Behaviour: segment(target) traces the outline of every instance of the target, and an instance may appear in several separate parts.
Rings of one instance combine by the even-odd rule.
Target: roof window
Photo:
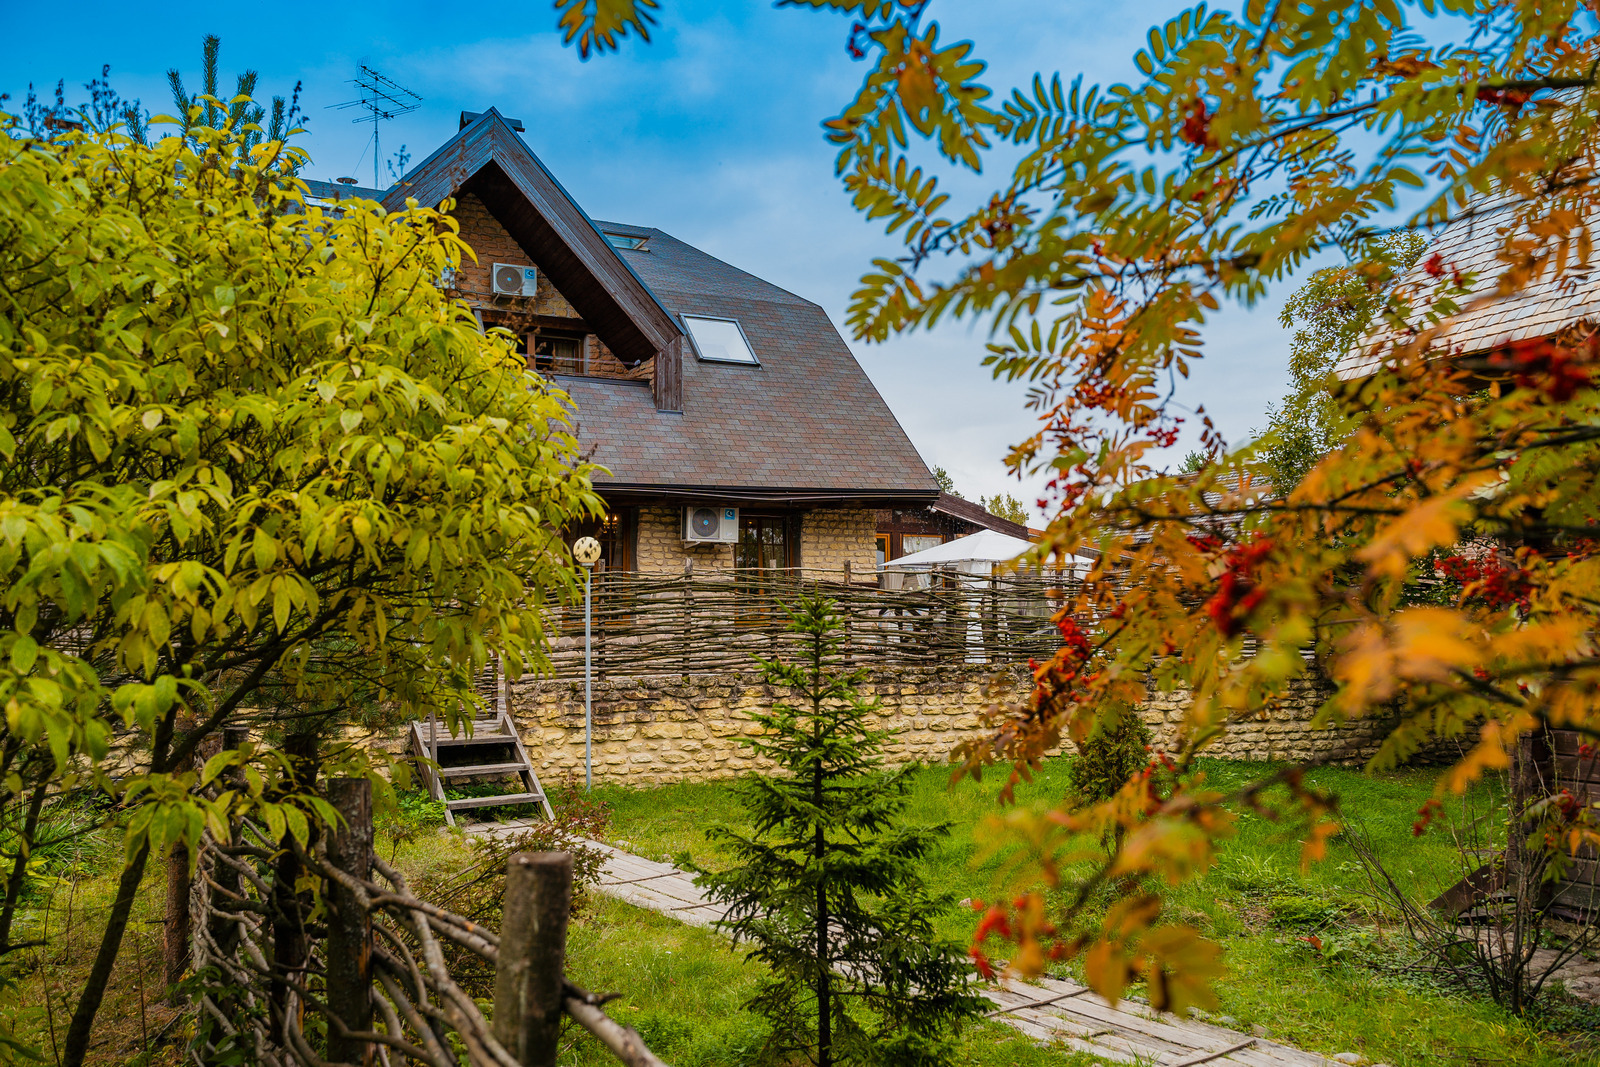
[[[607,231],[602,231],[604,237],[612,246],[621,249],[642,249],[648,240],[647,236],[642,236],[618,233]]]
[[[756,357],[737,320],[684,315],[683,320],[700,360],[759,365],[759,361]]]

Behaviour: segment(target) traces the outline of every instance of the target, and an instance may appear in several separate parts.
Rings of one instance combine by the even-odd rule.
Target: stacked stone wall
[[[838,581],[844,580],[845,566],[848,561],[853,581],[872,581],[876,572],[875,538],[876,534],[876,513],[871,510],[839,509],[820,509],[806,513],[802,519],[800,556],[802,568],[806,576]]]
[[[800,524],[800,563],[804,576],[842,582],[848,560],[854,581],[872,580],[876,569],[875,545],[876,517],[872,510],[820,508],[802,513]],[[643,573],[674,575],[683,573],[685,560],[691,560],[696,576],[726,572],[734,566],[734,550],[732,544],[694,544],[683,541],[682,507],[643,507],[639,508],[636,569]]]
[[[792,695],[767,685],[755,671],[603,680],[595,683],[593,702],[594,776],[600,782],[640,785],[734,777],[762,767],[739,742],[758,730],[748,714]],[[1021,700],[1030,681],[1023,669],[998,672],[986,665],[958,665],[873,671],[862,692],[881,701],[880,724],[896,731],[888,751],[895,762],[945,763],[958,742],[979,732],[981,711],[996,699]],[[1393,723],[1374,719],[1329,729],[1313,729],[1310,720],[1328,692],[1324,682],[1313,679],[1297,683],[1281,703],[1233,723],[1227,738],[1211,747],[1209,755],[1242,760],[1303,760],[1358,766],[1371,756]],[[510,705],[541,778],[548,782],[584,774],[583,682],[523,679],[510,684]],[[1154,694],[1139,710],[1163,747],[1174,747],[1186,700],[1184,693]]]

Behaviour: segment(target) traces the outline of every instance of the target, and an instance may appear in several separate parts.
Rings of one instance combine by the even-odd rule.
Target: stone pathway
[[[988,1015],[1043,1043],[1089,1053],[1114,1062],[1151,1067],[1198,1067],[1203,1064],[1242,1067],[1332,1067],[1366,1061],[1350,1053],[1331,1059],[1258,1037],[1166,1013],[1159,1013],[1138,1002],[1124,1000],[1114,1006],[1082,985],[1046,978],[1036,983],[1006,982],[983,991],[997,1006]],[[644,908],[664,913],[690,925],[708,927],[723,916],[723,908],[709,901],[688,874],[666,863],[647,860],[609,845],[591,842],[609,856],[597,887],[602,892]],[[491,832],[515,829],[518,824],[478,825],[469,832]]]

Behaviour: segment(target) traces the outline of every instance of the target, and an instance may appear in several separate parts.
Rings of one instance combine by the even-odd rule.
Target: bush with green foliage
[[[1133,709],[1123,709],[1117,714],[1100,716],[1092,733],[1079,745],[1078,758],[1071,763],[1069,775],[1072,790],[1083,802],[1098,803],[1113,797],[1127,781],[1149,765],[1153,738],[1150,730]]]
[[[789,630],[803,639],[800,663],[760,659],[766,683],[796,692],[800,706],[783,703],[751,716],[764,732],[742,741],[756,755],[772,761],[779,774],[753,776],[739,787],[752,829],[747,833],[720,826],[709,834],[734,860],[725,870],[709,871],[684,856],[679,864],[697,871],[711,899],[728,907],[722,926],[772,971],[750,1004],[773,1025],[762,1062],[787,1064],[801,1057],[823,1067],[836,1063],[928,1065],[950,1063],[952,1036],[988,1003],[971,990],[972,968],[961,946],[936,934],[933,921],[955,904],[951,895],[930,892],[916,866],[948,831],[948,826],[907,826],[903,820],[911,785],[908,768],[887,770],[880,755],[888,732],[867,725],[878,706],[857,691],[867,672],[839,667],[842,620],[831,600],[803,596],[791,609]]]

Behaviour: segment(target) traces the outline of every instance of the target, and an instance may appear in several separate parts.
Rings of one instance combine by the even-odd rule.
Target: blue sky
[[[559,41],[549,3],[455,5],[346,2],[262,7],[171,1],[155,6],[85,2],[66,15],[48,5],[8,5],[0,38],[0,90],[19,98],[28,85],[82,84],[109,62],[114,86],[158,113],[171,107],[163,72],[178,65],[192,89],[199,81],[200,38],[219,33],[226,78],[249,66],[261,72],[258,97],[283,92],[303,80],[311,177],[373,179],[368,127],[351,123],[353,112],[327,109],[356,95],[348,81],[364,61],[424,97],[421,108],[382,127],[384,156],[406,144],[415,163],[456,130],[457,112],[494,106],[527,123],[527,141],[593,217],[654,226],[819,303],[840,323],[856,280],[873,255],[894,254],[898,244],[854,213],[832,174],[833,155],[818,126],[850,99],[867,69],[845,53],[848,19],[754,1],[664,0],[661,23],[649,46],[629,40],[619,53],[583,62]],[[928,463],[945,466],[967,496],[1014,491],[1030,502],[1034,494],[1006,477],[1002,460],[1008,446],[1032,432],[1021,389],[994,382],[980,366],[984,334],[955,325],[880,346],[853,344],[856,354]],[[1132,56],[1151,24],[1181,11],[1179,3],[1046,2],[1039,0],[935,0],[928,14],[941,23],[943,40],[972,39],[991,65],[987,83],[998,92],[1041,71],[1105,82],[1133,78]],[[1209,355],[1180,398],[1206,407],[1230,441],[1243,439],[1286,388],[1287,335],[1276,319],[1287,285],[1253,309],[1226,309],[1207,330]],[[989,178],[956,178],[954,189],[976,194]]]

